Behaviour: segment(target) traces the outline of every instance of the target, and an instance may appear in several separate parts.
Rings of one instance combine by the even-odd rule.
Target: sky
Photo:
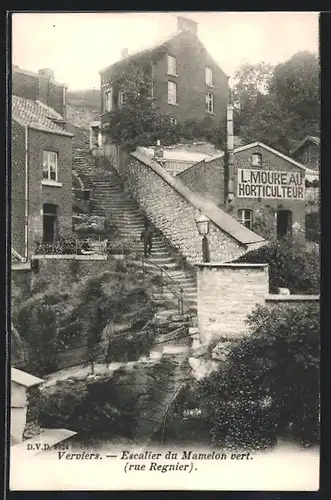
[[[198,22],[198,36],[206,48],[227,75],[232,78],[236,70],[241,64],[265,62],[277,64],[288,59],[296,52],[306,50],[318,54],[318,12],[148,12],[109,12],[83,13],[72,12],[62,13],[14,13],[12,20],[12,63],[23,69],[35,72],[42,68],[50,68],[54,70],[56,80],[67,84],[71,90],[100,88],[100,78],[98,71],[120,59],[121,50],[126,47],[131,54],[154,44],[176,31],[177,27],[176,15],[182,15]]]

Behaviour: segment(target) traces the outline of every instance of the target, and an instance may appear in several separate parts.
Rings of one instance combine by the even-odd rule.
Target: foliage
[[[25,363],[25,369],[38,376],[42,376],[46,373],[49,373],[56,370],[57,366],[58,339],[57,330],[57,317],[56,313],[53,309],[52,304],[47,302],[47,295],[43,300],[24,303],[19,311],[17,319],[17,329],[21,332],[21,336],[28,346],[28,354]]]
[[[42,374],[49,373],[55,370],[61,353],[88,344],[91,365],[96,361],[105,361],[108,341],[114,334],[113,325],[126,324],[130,332],[130,352],[146,352],[146,346],[141,341],[140,331],[154,316],[156,308],[151,297],[152,285],[149,275],[143,283],[140,267],[129,262],[125,264],[121,261],[109,259],[107,263],[109,270],[91,277],[83,275],[70,266],[70,272],[59,272],[56,281],[47,282],[42,273],[35,275],[29,297],[22,298],[16,305],[13,320],[14,325],[20,333],[20,339],[27,344],[27,360],[25,368],[30,369],[31,373]],[[117,348],[117,353],[123,353],[127,347],[127,339],[115,339],[124,345]],[[20,352],[17,342],[12,346]]]
[[[39,415],[41,426],[56,428],[68,428],[77,432],[82,436],[90,435],[97,436],[102,435],[108,438],[117,434],[121,425],[121,413],[112,400],[112,385],[110,379],[103,379],[99,380],[92,380],[58,383],[53,391],[44,390],[41,397]]]
[[[272,446],[278,438],[291,438],[303,445],[313,445],[318,441],[319,418],[319,352],[320,346],[318,305],[311,304],[296,306],[280,306],[274,309],[258,306],[248,319],[251,332],[251,336],[244,338],[232,347],[228,360],[223,368],[198,383],[198,388],[195,396],[201,404],[197,405],[203,409],[204,418],[209,422],[212,442],[217,446],[254,449]]]
[[[318,248],[310,248],[306,244],[302,244],[295,240],[285,239],[273,241],[264,246],[250,252],[240,257],[236,262],[267,263],[269,266],[269,280],[271,293],[275,293],[278,287],[282,287],[289,288],[291,293],[306,294],[320,294],[320,260]]]
[[[233,90],[233,98],[235,109],[235,132],[247,142],[260,141],[289,154],[296,141],[304,138],[307,134],[314,135],[319,135],[319,107],[320,103],[319,90],[319,66],[317,56],[308,52],[298,52],[287,61],[274,67],[265,63],[253,64],[244,64],[238,70],[235,76],[236,84]]]
[[[314,211],[306,214],[306,238],[313,242],[318,243],[320,242],[321,233],[320,220],[320,216],[319,212]]]

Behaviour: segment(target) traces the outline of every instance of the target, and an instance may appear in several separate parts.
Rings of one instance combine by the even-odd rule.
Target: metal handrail
[[[178,313],[182,315],[184,314],[184,291],[180,284],[175,280],[159,265],[155,263],[144,257],[142,257],[142,260],[143,276],[145,272],[144,262],[147,262],[160,270],[161,283],[160,285],[161,289],[161,293],[163,293],[163,285],[162,281],[163,275],[164,273],[170,280],[179,290],[178,305]]]
[[[181,293],[185,292],[184,291],[180,284],[169,275],[162,266],[159,265],[144,257],[142,257],[142,261],[144,262],[145,261],[156,267],[160,269],[161,273],[161,277],[163,273],[164,274],[178,287]]]

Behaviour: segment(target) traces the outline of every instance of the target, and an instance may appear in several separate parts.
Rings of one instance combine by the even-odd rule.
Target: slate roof
[[[11,381],[28,388],[33,386],[38,385],[44,382],[44,380],[38,377],[36,377],[28,373],[23,371],[16,368],[11,368]]]
[[[202,153],[191,152],[183,150],[181,151],[173,151],[165,149],[163,151],[163,160],[168,161],[183,162],[196,163],[202,161],[206,158],[210,158],[210,155]],[[137,149],[149,156],[154,156],[154,148],[138,147]]]
[[[169,35],[156,43],[152,44],[148,47],[142,49],[136,52],[130,54],[126,57],[115,62],[100,70],[99,73],[100,75],[106,72],[112,67],[119,65],[123,63],[124,64],[128,63],[134,60],[134,59],[153,54],[153,52],[165,45],[181,33],[177,32]]]
[[[234,154],[238,153],[242,151],[250,149],[258,146],[282,158],[296,166],[306,171],[306,167],[301,163],[271,147],[263,143],[258,141],[241,146],[234,148]],[[204,160],[207,163],[224,156],[224,151],[215,155],[209,157]]]
[[[12,97],[12,119],[23,126],[27,126],[34,129],[47,132],[70,137],[74,135],[66,131],[51,120],[62,120],[62,117],[54,110],[39,101],[34,101],[14,95]]]
[[[143,49],[136,52],[130,54],[126,57],[115,62],[100,70],[99,73],[101,75],[105,74],[109,69],[115,67],[119,67],[135,60],[146,57],[151,57],[157,54],[163,47],[166,49],[168,43],[177,37],[183,34],[186,31],[177,31],[167,36],[163,39]],[[203,44],[197,35],[194,35],[201,46],[204,48]],[[214,60],[215,64],[221,69],[218,63]],[[211,57],[208,51],[205,49],[208,54]],[[225,74],[223,70],[221,71]]]

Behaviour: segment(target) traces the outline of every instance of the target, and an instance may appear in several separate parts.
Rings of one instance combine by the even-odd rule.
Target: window
[[[174,105],[178,104],[177,103],[177,87],[176,83],[169,81],[168,82],[168,103]]]
[[[173,117],[170,117],[170,122],[172,125],[176,125],[177,123],[177,119]]]
[[[214,113],[214,95],[212,93],[208,92],[206,95],[206,108],[207,112]]]
[[[51,151],[43,151],[43,179],[45,179],[57,181],[57,175],[58,177],[57,169],[58,157],[58,153]]]
[[[113,91],[114,90],[110,89],[104,92],[104,110],[105,112],[109,112],[112,110],[113,98]]]
[[[262,155],[259,153],[253,153],[252,158],[252,166],[262,166]]]
[[[126,96],[124,91],[119,91],[118,98],[118,105],[121,106],[125,104],[126,100]]]
[[[238,210],[238,219],[240,223],[249,229],[251,229],[252,226],[253,214],[252,210],[246,209],[242,209]]]
[[[213,86],[213,72],[211,68],[207,67],[205,69],[205,83],[209,86]]]
[[[176,58],[172,56],[168,55],[168,61],[167,59],[168,65],[167,73],[170,75],[177,76],[176,63]]]

